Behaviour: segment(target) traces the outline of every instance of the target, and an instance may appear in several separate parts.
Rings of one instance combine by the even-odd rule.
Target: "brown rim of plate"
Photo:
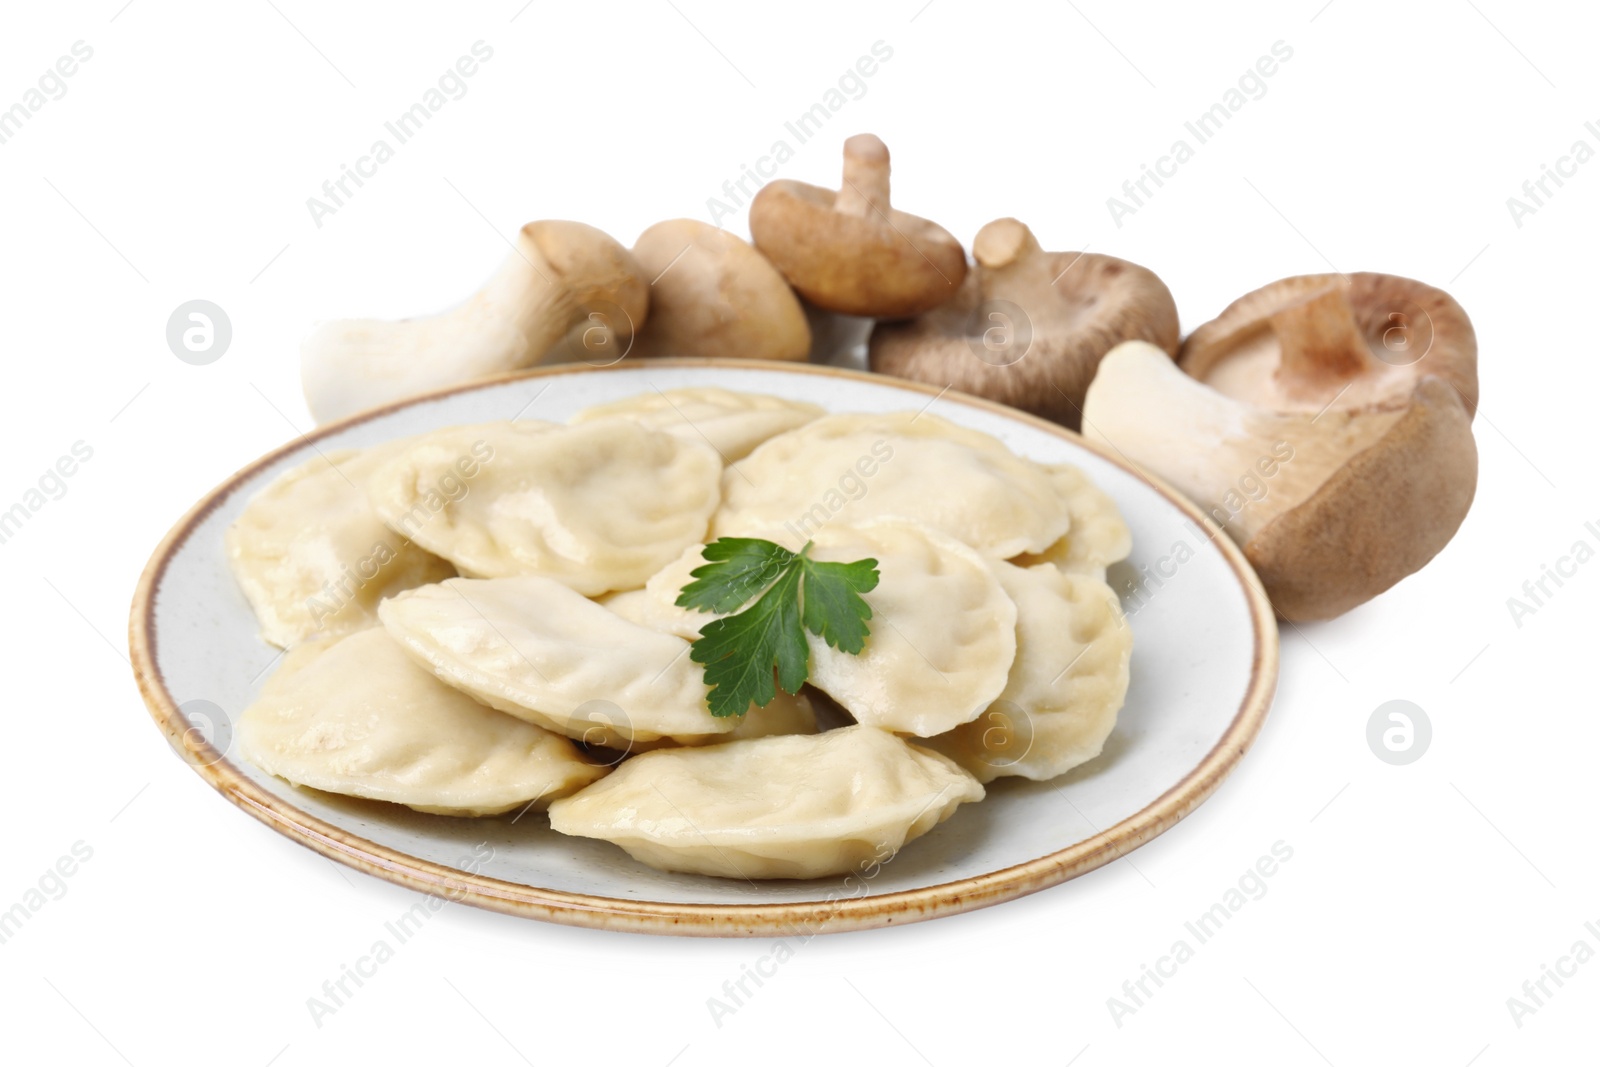
[[[211,785],[239,807],[287,837],[358,870],[417,891],[513,915],[590,928],[699,936],[806,936],[903,924],[987,907],[1053,886],[1109,863],[1171,828],[1213,793],[1254,741],[1272,700],[1278,671],[1278,632],[1269,599],[1240,549],[1197,507],[1168,486],[1072,431],[1009,407],[948,389],[831,366],[730,359],[662,358],[597,367],[577,364],[531,369],[424,393],[325,425],[243,467],[199,501],[163,538],[143,571],[132,602],[129,635],[131,663],[143,699],[168,740]],[[1065,849],[982,875],[895,893],[791,903],[693,904],[618,899],[525,886],[415,858],[322,821],[258,786],[193,730],[180,711],[157,667],[153,601],[170,559],[196,525],[252,475],[286,455],[331,434],[405,407],[518,379],[642,369],[651,366],[764,370],[838,377],[891,386],[995,413],[1071,441],[1147,483],[1208,534],[1239,580],[1249,606],[1255,649],[1249,684],[1238,710],[1218,743],[1179,782],[1134,815]]]

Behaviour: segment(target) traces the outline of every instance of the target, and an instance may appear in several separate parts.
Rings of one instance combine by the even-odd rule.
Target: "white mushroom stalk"
[[[531,222],[519,232],[513,253],[483,288],[458,307],[431,317],[395,321],[347,320],[322,324],[302,343],[302,383],[310,409],[318,424],[421,392],[529,367],[547,358],[573,327],[589,318],[597,329],[585,331],[584,346],[598,345],[609,363],[620,357],[647,313],[649,280],[627,249],[595,227],[568,221]]]

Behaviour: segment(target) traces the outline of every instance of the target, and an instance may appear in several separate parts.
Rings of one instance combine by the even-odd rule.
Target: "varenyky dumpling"
[[[685,586],[694,580],[690,572],[708,563],[703,557],[704,544],[694,544],[684,549],[680,555],[647,580],[643,588],[610,594],[600,599],[601,603],[624,618],[643,626],[679,636],[691,641],[697,639],[702,628],[717,616],[676,605],[676,600]]]
[[[1004,692],[981,716],[925,743],[951,757],[985,783],[1006,775],[1048,780],[1098,756],[1114,726],[1128,687],[1132,635],[1114,591],[1097,577],[1067,574],[1048,564],[1024,569],[999,561],[992,563],[1006,592],[1017,605],[1017,654]]]
[[[282,473],[252,498],[224,536],[231,570],[255,612],[265,641],[284,648],[313,636],[332,636],[370,627],[375,623],[377,602],[401,590],[442,580],[455,574],[453,566],[386,527],[369,504],[363,485],[373,470],[385,462],[396,446],[381,446],[375,449],[330,451]]]
[[[299,785],[330,792],[401,804],[429,813],[464,816],[491,815],[532,806],[537,810],[603,776],[607,768],[587,762],[568,739],[489,708],[436,680],[430,673],[415,665],[382,628],[373,628],[350,635],[305,643],[290,650],[255,702],[239,718],[237,734],[242,756],[265,771]]]
[[[972,719],[1001,694],[1017,651],[1015,636],[1017,610],[983,557],[962,543],[915,523],[885,519],[859,527],[831,526],[817,533],[812,554],[818,560],[845,562],[866,558],[877,558],[880,581],[875,589],[863,595],[873,612],[866,647],[857,656],[829,647],[821,638],[807,632],[811,655],[811,683],[831,696],[859,722],[900,733],[931,737]]]
[[[858,656],[840,652],[808,632],[812,681],[859,720],[894,731],[931,737],[973,717],[1001,692],[1015,647],[1011,629],[1016,613],[984,559],[962,543],[915,523],[883,518],[859,527],[828,526],[815,537],[811,557],[825,562],[877,558],[881,582],[864,597],[875,613],[866,647]],[[612,595],[603,602],[611,610],[640,625],[694,640],[702,626],[718,616],[679,607],[673,602],[696,568],[704,565],[703,546],[692,546],[638,590]],[[773,531],[771,537],[795,551],[802,546],[786,533]]]
[[[815,707],[804,689],[798,694],[788,694],[779,687],[775,692],[774,699],[763,707],[752,706],[748,713],[738,718],[738,725],[725,733],[703,738],[689,739],[691,744],[720,743],[736,740],[782,735],[814,734],[820,731]],[[669,738],[653,741],[634,741],[619,749],[616,741],[607,747],[611,750],[597,749],[595,757],[614,764],[630,755],[664,748],[687,747],[683,742]],[[603,732],[604,726],[618,717],[614,708],[596,709],[589,713],[591,736]]]
[[[685,742],[703,742],[736,729],[741,717],[714,718],[709,711],[702,667],[690,659],[688,641],[634,624],[553,579],[535,576],[483,580],[457,579],[409,591],[383,603],[379,612],[382,623],[411,656],[445,682],[500,710],[573,738],[617,748],[668,738]]]
[[[709,446],[651,430],[626,420],[612,419],[575,426],[505,422],[448,428],[418,437],[367,479],[372,505],[387,524],[452,562],[465,574],[486,578],[534,574],[559,580],[587,596],[637,587],[690,544],[703,540],[710,515],[720,500],[721,460]],[[494,454],[456,497],[437,489],[478,441],[488,444]],[[417,514],[433,516],[409,533]]]
[[[932,414],[909,412],[826,416],[769,440],[723,476],[723,502],[713,521],[713,536],[743,535],[770,536],[766,531],[783,530],[802,542],[827,525],[859,525],[879,516],[918,521],[969,545],[985,556],[1002,559],[1047,548],[1067,531],[1069,519],[1065,503],[1043,467],[1020,458],[991,436],[955,425]]]
[[[564,834],[612,841],[639,861],[659,869],[744,879],[807,878],[867,871],[948,817],[961,803],[983,799],[984,787],[952,761],[869,726],[854,726],[812,735],[782,736],[736,741],[701,748],[663,749],[632,757],[605,780],[550,806],[551,827]]]
[[[1132,548],[1131,532],[1114,502],[1079,469],[1071,465],[1063,464],[1046,467],[1070,515],[1070,526],[1066,534],[1040,553],[1019,556],[1011,562],[1027,568],[1042,562],[1052,563],[1066,573],[1086,575],[1104,580],[1107,566],[1127,558]]]
[[[823,409],[813,404],[757,394],[738,393],[719,388],[683,388],[639,394],[626,399],[583,409],[569,420],[572,425],[617,416],[695,442],[709,443],[727,464],[739,461],[767,439],[821,417]]]
[[[872,557],[878,561],[879,584],[863,597],[873,610],[868,640],[861,654],[842,653],[808,631],[811,683],[828,694],[860,722],[901,733],[933,737],[973,718],[1001,694],[1015,652],[1016,611],[986,560],[964,544],[919,524],[882,518],[858,527],[831,525],[815,533],[811,556],[820,561],[848,562]],[[646,583],[645,588],[607,597],[605,607],[639,625],[692,640],[716,615],[678,607],[673,603],[694,569],[704,565],[703,546],[692,546]],[[766,535],[794,552],[803,545],[781,529]]]
[[[688,640],[695,640],[701,627],[712,618],[663,602],[646,588],[611,593],[595,599],[599,603],[623,618],[642,626],[683,637]],[[697,555],[704,546],[696,545],[691,548]]]
[[[790,694],[777,687],[772,701],[761,707],[752,707],[740,720],[733,730],[715,739],[717,743],[729,741],[784,735],[814,734],[818,732],[817,714],[810,698],[803,689],[800,693]]]

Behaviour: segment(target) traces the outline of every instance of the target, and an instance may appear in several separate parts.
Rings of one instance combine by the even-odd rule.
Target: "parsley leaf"
[[[751,703],[763,707],[775,697],[774,668],[786,692],[796,693],[804,683],[809,671],[809,651],[801,625],[798,597],[801,575],[800,569],[789,569],[748,610],[707,623],[691,650],[691,659],[705,666],[705,683],[710,686],[709,703],[713,715],[719,717],[745,713]]]
[[[726,613],[736,610],[778,578],[796,557],[794,553],[770,541],[752,538],[721,538],[704,547],[702,557],[711,562],[690,572],[696,580],[683,587],[676,605],[703,611]]]
[[[809,675],[809,649],[804,632],[808,630],[833,647],[855,655],[863,651],[872,610],[860,595],[877,587],[879,576],[874,558],[847,563],[820,562],[809,559],[810,542],[796,554],[772,542],[753,538],[720,538],[702,550],[708,564],[690,572],[695,580],[684,586],[675,603],[680,606],[706,612],[725,613],[748,604],[743,610],[709,622],[691,649],[691,660],[703,665],[710,710],[716,718],[746,713],[750,705],[765,706],[774,699],[778,685],[791,694],[797,693]]]
[[[852,654],[860,654],[869,633],[867,622],[872,616],[872,609],[859,594],[871,591],[878,585],[879,576],[874,558],[847,563],[817,562],[806,558],[801,561],[805,572],[803,615],[804,626],[833,647]]]

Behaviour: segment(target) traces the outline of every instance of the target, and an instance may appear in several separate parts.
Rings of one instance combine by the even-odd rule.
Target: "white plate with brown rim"
[[[994,403],[899,380],[823,366],[699,360],[650,360],[608,367],[560,366],[443,390],[332,423],[248,465],[201,499],[158,545],[138,584],[130,622],[131,658],[144,701],[169,740],[223,796],[280,832],[336,861],[410,888],[516,915],[581,926],[649,932],[728,936],[852,930],[912,922],[992,905],[1054,885],[1100,867],[1167,830],[1208,797],[1243,756],[1262,724],[1276,684],[1279,639],[1270,604],[1241,552],[1193,505],[1066,429]],[[929,409],[953,422],[990,433],[1027,458],[1078,465],[1117,501],[1133,532],[1133,555],[1111,572],[1135,635],[1128,700],[1101,757],[1051,782],[998,779],[982,803],[968,805],[868,877],[751,883],[658,871],[639,864],[607,842],[559,836],[541,815],[463,820],[303,789],[263,773],[231,752],[232,722],[253,699],[278,652],[259,638],[252,610],[230,576],[222,533],[256,491],[318,450],[367,446],[444,426],[525,417],[562,421],[580,408],[648,391],[709,385],[814,402],[833,412]]]

